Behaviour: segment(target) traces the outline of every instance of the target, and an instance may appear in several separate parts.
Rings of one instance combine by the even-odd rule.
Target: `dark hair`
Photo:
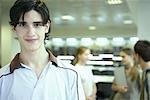
[[[133,50],[130,48],[123,48],[121,51],[127,54],[127,55],[132,56],[133,54]]]
[[[10,18],[11,22],[10,20],[10,25],[14,26],[15,28],[19,22],[20,17],[22,17],[22,20],[24,20],[24,17],[25,13],[31,10],[35,10],[36,11],[41,15],[43,22],[43,24],[46,24],[48,21],[51,22],[50,18],[49,11],[45,3],[39,0],[17,0],[11,8],[10,11]],[[49,31],[50,33],[50,27],[48,33],[46,33],[46,36],[48,36]]]
[[[134,47],[135,54],[136,53],[146,62],[150,61],[150,42],[146,40],[141,40],[137,41],[137,42]]]
[[[75,58],[73,62],[73,65],[75,65],[78,61],[79,60],[78,55],[79,55],[83,54],[87,49],[88,51],[88,48],[83,46],[82,46],[78,48],[75,53]]]

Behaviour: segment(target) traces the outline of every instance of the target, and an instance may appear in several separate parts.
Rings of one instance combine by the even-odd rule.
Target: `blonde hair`
[[[75,59],[73,61],[73,65],[75,65],[79,60],[78,56],[84,53],[85,51],[89,49],[89,48],[82,46],[78,48],[75,53]]]
[[[130,73],[129,71],[129,75],[131,76],[131,81],[137,80],[138,76],[138,71],[136,65],[134,64],[131,68]],[[128,55],[131,56],[133,56],[133,52],[134,53],[132,49],[128,48],[124,48],[120,51],[123,52]],[[134,60],[133,59],[133,61],[134,61]]]

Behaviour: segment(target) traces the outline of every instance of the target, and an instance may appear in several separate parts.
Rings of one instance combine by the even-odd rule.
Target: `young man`
[[[21,48],[21,52],[17,54],[11,62],[11,63],[4,67],[0,70],[0,100],[85,100],[83,90],[81,85],[80,80],[76,72],[72,70],[65,66],[62,62],[57,60],[52,54],[50,51],[45,49],[44,45],[44,41],[46,34],[48,34],[50,30],[50,24],[51,22],[48,9],[44,2],[32,0],[17,0],[14,4],[10,10],[10,23],[12,27],[13,32],[16,34]]]
[[[141,91],[140,100],[150,100],[150,42],[145,40],[139,40],[135,45],[134,47],[135,55],[136,62],[139,64],[143,71],[142,78]]]

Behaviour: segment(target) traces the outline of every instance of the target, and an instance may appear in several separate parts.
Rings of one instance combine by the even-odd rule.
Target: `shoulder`
[[[150,68],[149,68],[145,70],[146,76],[150,78]]]
[[[6,75],[10,73],[10,72],[9,68],[10,70],[9,65],[10,64],[6,65],[0,69],[0,78],[4,75]]]
[[[64,71],[70,74],[75,74],[76,75],[77,74],[76,70],[75,70],[73,65],[69,63],[64,62],[60,60],[57,60],[58,64],[57,69]]]
[[[70,68],[60,67],[58,66],[57,68],[58,70],[66,75],[71,78],[71,77],[74,78],[72,77],[77,77],[78,75],[76,71]]]
[[[75,67],[71,64],[66,62],[62,62],[64,61],[58,59],[57,61],[58,65],[58,67],[66,70],[75,71],[74,68]]]
[[[146,74],[150,74],[150,68],[148,69],[146,69]]]

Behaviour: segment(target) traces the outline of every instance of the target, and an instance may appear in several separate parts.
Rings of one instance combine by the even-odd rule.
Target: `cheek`
[[[45,37],[45,35],[47,32],[45,28],[43,28],[43,29],[39,31],[39,35]]]
[[[127,60],[127,57],[124,57],[122,60],[122,62],[127,62],[128,58]]]
[[[85,55],[84,58],[86,60],[88,60],[88,55]]]

